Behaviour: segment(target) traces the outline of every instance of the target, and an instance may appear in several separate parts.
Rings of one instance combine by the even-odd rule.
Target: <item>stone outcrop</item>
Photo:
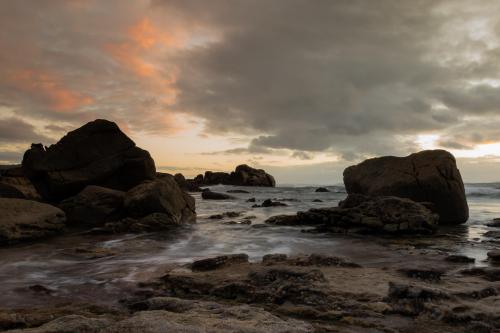
[[[206,171],[204,175],[199,175],[193,179],[181,179],[185,177],[179,174],[178,179],[179,184],[183,184],[186,189],[192,188],[196,189],[200,186],[206,186],[222,184],[223,185],[248,186],[275,187],[275,178],[261,169],[256,169],[244,164],[236,167],[235,171],[231,172],[232,173]]]
[[[261,169],[256,169],[244,164],[236,167],[235,171],[230,174],[230,185],[243,186],[252,186],[275,187],[275,178]]]
[[[50,201],[59,201],[76,194],[89,185],[96,185],[119,190],[127,190],[139,184],[145,180],[151,180],[157,177],[154,162],[148,152],[137,147],[134,142],[123,133],[115,123],[106,120],[98,119],[70,132],[57,143],[47,148],[40,144],[34,144],[24,155],[22,165],[24,172],[45,200]]]
[[[39,194],[33,185],[28,178],[26,178],[22,169],[20,166],[10,168],[4,169],[3,168],[0,176],[0,197],[9,198],[19,198],[39,201],[41,198]]]
[[[57,208],[50,205],[29,200],[9,198],[0,198],[0,245],[4,245],[21,241],[30,240],[41,238],[58,233],[64,228],[66,219],[64,212]]]
[[[79,226],[96,226],[101,225],[108,221],[118,218],[120,216],[125,194],[124,192],[97,186],[90,185],[75,196],[66,199],[58,205],[67,215],[68,225]]]
[[[419,202],[428,202],[432,204],[435,211],[440,217],[440,223],[454,224],[465,223],[469,217],[469,212],[464,189],[464,185],[454,157],[449,152],[442,150],[429,150],[413,154],[406,157],[397,157],[389,156],[370,159],[354,166],[348,167],[344,172],[344,183],[348,194],[362,194],[372,196],[393,196],[407,198]]]
[[[124,201],[124,209],[128,217],[137,218],[143,218],[151,214],[156,213],[164,214],[163,216],[168,218],[172,224],[194,223],[196,219],[195,206],[195,201],[193,197],[181,190],[172,176],[166,175],[153,181],[146,181],[130,190],[126,193]]]
[[[408,199],[395,197],[368,197],[360,195],[350,195],[347,199],[341,202],[338,207],[313,209],[306,212],[299,212],[295,215],[280,215],[269,218],[265,223],[277,225],[309,225],[316,226],[318,230],[324,231],[345,233],[349,232],[362,233],[420,233],[427,234],[432,233],[436,230],[438,222],[438,216],[423,205]]]

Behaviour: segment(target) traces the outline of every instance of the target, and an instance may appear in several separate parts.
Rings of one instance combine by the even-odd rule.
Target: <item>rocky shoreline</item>
[[[250,263],[245,254],[209,258],[169,269],[162,276],[141,282],[116,306],[110,307],[87,304],[62,304],[29,309],[5,309],[0,311],[0,328],[21,332],[41,333],[58,332],[319,332],[496,332],[500,324],[498,311],[500,283],[500,268],[471,268],[471,263],[451,261],[445,256],[427,252],[427,256],[409,263],[392,266],[365,267],[342,258],[314,254],[290,258],[283,254],[264,255],[261,262]]]
[[[390,254],[395,257],[393,264],[369,265],[327,254],[311,254],[289,257],[285,254],[271,253],[258,261],[249,261],[248,254],[230,254],[202,259],[189,264],[170,262],[140,280],[122,287],[117,297],[104,304],[100,302],[61,301],[49,287],[39,284],[29,286],[28,291],[47,301],[44,306],[0,309],[0,330],[31,333],[170,332],[500,332],[500,272],[498,251],[489,251],[486,265],[475,265],[474,259],[442,251],[413,248]],[[0,170],[0,245],[6,247],[25,242],[41,242],[54,235],[65,237],[79,233],[92,236],[154,233],[173,234],[181,228],[196,223],[197,216],[194,196],[217,207],[218,202],[231,202],[242,194],[249,209],[266,210],[285,208],[297,198],[270,198],[258,201],[247,188],[275,188],[275,179],[263,170],[240,164],[232,173],[208,172],[188,180],[181,174],[158,173],[150,153],[140,148],[113,123],[105,120],[95,120],[71,132],[50,148],[36,143],[25,154],[21,166]],[[276,226],[299,226],[309,233],[356,235],[361,240],[378,239],[380,243],[403,242],[403,238],[435,237],[443,227],[461,225],[467,221],[469,213],[463,182],[453,156],[445,150],[422,151],[405,157],[384,157],[368,160],[344,170],[344,180],[347,196],[335,207],[314,208],[289,215],[276,215],[252,227],[264,228]],[[251,225],[255,216],[233,211],[220,211],[207,218],[228,225]],[[113,251],[105,248],[75,248],[69,255],[88,261],[113,256]],[[216,184],[245,186],[245,189],[231,189],[223,193],[205,187]],[[313,192],[325,195],[331,191],[321,186]],[[385,250],[379,255],[388,256],[391,250]],[[312,202],[324,202],[317,198]]]

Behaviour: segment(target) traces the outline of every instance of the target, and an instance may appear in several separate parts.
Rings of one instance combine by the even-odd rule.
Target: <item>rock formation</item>
[[[339,207],[312,209],[306,212],[299,212],[295,215],[280,215],[269,218],[265,223],[277,225],[307,225],[316,226],[318,230],[332,232],[349,233],[407,233],[411,234],[418,233],[428,234],[435,232],[438,222],[438,216],[421,204],[408,199],[395,197],[368,197],[360,195],[350,195],[347,199],[340,203]]]
[[[134,142],[123,133],[115,123],[106,120],[98,119],[70,132],[57,143],[47,148],[35,143],[24,155],[22,165],[25,174],[35,186],[44,199],[48,201],[59,201],[76,194],[88,185],[96,185],[119,190],[127,190],[146,180],[151,180],[155,178],[156,174],[154,162],[148,152],[137,147]]]
[[[469,212],[464,189],[464,185],[454,157],[449,152],[442,150],[429,150],[413,154],[406,157],[397,157],[389,156],[370,159],[354,166],[348,167],[344,172],[344,182],[348,194],[362,194],[372,196],[393,196],[407,198],[419,202],[427,202],[432,203],[434,211],[440,215],[440,223],[455,224],[464,223],[468,220]]]
[[[187,179],[181,174],[177,174],[175,177],[181,187],[189,191],[192,189],[199,190],[199,186],[206,186],[222,184],[223,185],[246,186],[251,186],[274,187],[275,183],[274,177],[262,170],[253,168],[247,165],[239,165],[232,173],[206,171],[204,175],[199,175],[192,179]]]
[[[66,218],[63,211],[50,205],[29,200],[9,198],[0,198],[0,245],[4,245],[27,240],[32,240],[45,237],[59,232],[64,228]]]

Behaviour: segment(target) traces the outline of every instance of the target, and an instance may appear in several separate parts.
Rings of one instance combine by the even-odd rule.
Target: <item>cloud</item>
[[[437,134],[442,147],[463,149],[498,140],[500,94],[497,74],[500,69],[500,3],[484,0],[348,1],[264,0],[204,1],[182,0],[39,1],[5,1],[0,3],[0,49],[8,51],[0,53],[0,104],[24,123],[20,135],[5,127],[4,140],[51,139],[40,135],[57,133],[97,117],[116,120],[127,133],[171,135],[184,128],[195,127],[184,116],[191,116],[204,126],[205,135],[196,136],[201,140],[212,135],[245,138],[236,148],[216,150],[206,154],[269,156],[286,154],[289,159],[307,160],[319,153],[354,161],[373,155],[405,155],[420,148],[414,141],[419,134]],[[44,127],[48,124],[61,127]]]
[[[0,118],[0,142],[15,143],[47,142],[53,142],[54,138],[46,136],[37,132],[34,126],[26,122],[21,119],[12,117],[8,118]]]

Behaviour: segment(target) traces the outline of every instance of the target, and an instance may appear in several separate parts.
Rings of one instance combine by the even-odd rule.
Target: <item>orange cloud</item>
[[[82,106],[87,105],[93,102],[92,98],[89,97],[76,92],[64,86],[61,78],[55,74],[45,71],[30,69],[21,69],[12,71],[9,76],[10,81],[15,88],[28,92],[46,101],[51,108],[58,112],[67,112],[72,111]]]

